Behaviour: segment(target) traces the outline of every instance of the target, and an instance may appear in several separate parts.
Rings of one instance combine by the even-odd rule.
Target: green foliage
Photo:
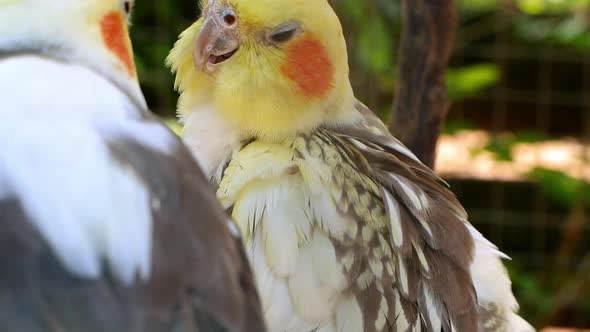
[[[541,168],[536,168],[527,173],[527,177],[539,184],[542,192],[549,200],[568,210],[572,209],[583,199],[582,203],[590,209],[590,183],[579,180],[559,171]],[[537,143],[552,139],[536,131],[521,131],[516,133],[499,135],[492,138],[488,144],[482,150],[492,152],[495,158],[500,161],[512,161],[512,152],[515,145],[521,143]],[[482,151],[476,151],[473,153],[478,153]]]
[[[447,83],[449,95],[452,100],[460,100],[479,95],[484,90],[497,84],[501,78],[501,73],[498,65],[491,63],[482,63],[479,64],[457,68],[449,69],[447,73]]]
[[[398,37],[400,33],[399,19],[400,13],[400,3],[395,1],[380,1],[376,0],[362,1],[354,0],[355,1],[335,1],[335,8],[339,15],[343,24],[349,48],[349,53],[354,72],[368,73],[378,81],[378,88],[380,92],[391,94],[393,87],[392,79],[395,73],[396,54]]]
[[[498,135],[498,136],[492,138],[488,144],[484,147],[484,151],[492,152],[497,160],[506,161],[512,161],[512,150],[515,145],[521,143],[536,143],[549,140],[550,138],[538,132],[526,130],[514,133]]]
[[[170,117],[174,116],[177,96],[173,89],[173,79],[168,69],[164,67],[165,58],[176,40],[179,33],[193,23],[198,14],[197,1],[193,0],[181,0],[173,2],[163,1],[146,1],[138,2],[134,9],[132,20],[131,34],[134,46],[135,58],[142,87],[148,103],[155,113]]]
[[[522,316],[527,318],[531,322],[537,322],[543,320],[552,308],[555,298],[555,282],[552,280],[545,280],[527,270],[522,262],[515,260],[503,261],[508,270],[515,291],[515,295],[519,302],[520,308],[519,312]],[[552,279],[565,279],[563,275],[554,274]]]
[[[520,10],[527,14],[531,15],[550,14],[561,14],[569,12],[573,10],[581,10],[589,5],[590,1],[586,0],[517,0],[516,2]]]
[[[501,136],[493,138],[484,148],[483,151],[488,151],[493,153],[496,160],[503,161],[512,161],[512,148],[518,141],[514,137],[510,136]]]
[[[590,5],[590,0],[515,0],[514,2],[517,8],[527,15],[563,14],[578,10],[582,10],[586,8]],[[485,11],[494,10],[506,3],[506,1],[498,0],[458,0],[459,8],[467,10]]]
[[[529,175],[530,177],[539,183],[544,194],[553,201],[568,209],[573,209],[578,202],[582,199],[582,203],[586,206],[590,208],[590,183],[578,180],[558,171],[540,168],[538,168],[531,171]]]
[[[515,28],[516,34],[525,41],[537,43],[544,43],[581,50],[586,50],[590,49],[590,33],[586,22],[576,17],[566,18],[539,18],[523,17],[517,21]]]
[[[520,0],[516,2],[525,15],[521,15],[515,22],[515,34],[524,41],[530,42],[551,44],[559,46],[583,50],[590,49],[590,31],[586,17],[577,14],[586,11],[590,8],[590,0]]]
[[[496,8],[498,4],[498,0],[458,0],[459,9],[460,8],[464,10],[475,11],[487,11],[492,10]]]
[[[366,2],[360,1],[339,1],[335,4],[341,11],[344,14],[351,20],[351,23],[362,25],[369,19],[364,15]]]
[[[357,52],[363,66],[375,73],[383,73],[387,72],[393,68],[393,55],[391,34],[388,30],[386,22],[381,18],[377,18],[369,21],[367,24],[362,26],[360,32],[359,45]]]
[[[451,135],[455,134],[460,131],[465,130],[474,130],[478,127],[474,124],[465,120],[449,120],[444,123],[443,132],[442,130],[443,134]]]

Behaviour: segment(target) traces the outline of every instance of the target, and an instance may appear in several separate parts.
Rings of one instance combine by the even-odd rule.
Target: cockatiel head
[[[323,124],[336,124],[350,117],[347,111],[353,108],[355,102],[348,76],[348,62],[345,42],[339,20],[327,0],[203,0],[201,4],[203,15],[195,24],[184,32],[168,58],[168,63],[177,74],[177,87],[182,94],[179,106],[181,116],[203,107],[213,107],[245,137],[253,137],[269,140],[278,140],[295,134],[309,131]]]
[[[134,99],[146,105],[138,84],[131,43],[127,29],[127,25],[133,4],[133,0],[4,0],[0,0],[0,29],[2,36],[0,48],[9,49],[28,49],[32,52],[49,53],[53,56],[68,62],[78,63],[89,67],[111,80],[132,95]]]

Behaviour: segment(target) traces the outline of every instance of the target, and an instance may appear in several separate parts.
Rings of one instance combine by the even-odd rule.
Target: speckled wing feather
[[[377,196],[385,211],[387,226],[379,225],[381,232],[387,234],[387,245],[375,243],[376,248],[391,250],[394,274],[390,277],[395,285],[395,300],[401,302],[403,315],[389,316],[398,319],[405,317],[410,326],[422,325],[430,331],[446,330],[477,331],[477,300],[469,270],[473,257],[474,245],[465,211],[455,197],[432,171],[417,160],[409,150],[391,136],[380,120],[359,102],[356,109],[362,114],[362,121],[354,126],[320,130],[318,136],[330,140],[329,145],[338,148],[348,161],[346,165],[366,178],[360,179],[338,173],[334,178],[343,178],[349,188],[343,200],[348,200],[352,206],[358,206],[355,201],[358,195],[362,204],[364,195]],[[361,225],[381,222],[380,213],[370,215],[366,212],[356,213]],[[371,183],[371,190],[366,190],[367,183]],[[381,285],[386,287],[388,280]]]
[[[349,281],[347,292],[354,294],[363,315],[364,331],[438,331],[442,328],[450,332],[453,325],[457,331],[476,331],[477,317],[475,291],[467,268],[471,260],[473,244],[457,208],[446,206],[448,193],[436,191],[438,184],[421,184],[416,178],[416,172],[385,151],[362,146],[358,136],[350,136],[328,130],[319,130],[316,134],[304,138],[305,145],[295,143],[303,160],[320,159],[333,171],[330,183],[326,182],[339,213],[345,216],[350,223],[344,235],[339,236],[327,226],[321,226],[334,244],[338,258]]]

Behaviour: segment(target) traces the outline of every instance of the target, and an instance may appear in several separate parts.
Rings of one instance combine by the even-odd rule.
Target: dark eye
[[[235,13],[232,10],[228,9],[227,9],[222,11],[221,16],[224,22],[227,26],[231,27],[235,25],[237,21],[237,17]]]
[[[127,0],[125,2],[124,0],[123,7],[126,14],[130,14],[131,8],[131,2]]]
[[[298,35],[303,32],[303,29],[299,23],[294,21],[290,21],[274,29],[267,34],[267,38],[270,42],[278,44],[287,42],[287,41],[291,40]]]
[[[296,32],[296,31],[295,27],[291,29],[277,32],[271,35],[270,37],[274,42],[278,43],[282,43],[288,41],[293,38]]]

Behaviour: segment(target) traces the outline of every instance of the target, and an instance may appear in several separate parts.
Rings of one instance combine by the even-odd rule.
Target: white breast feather
[[[470,224],[468,227],[474,239],[475,247],[475,251],[474,260],[470,268],[470,272],[473,280],[479,303],[493,303],[502,308],[507,316],[508,324],[510,331],[517,332],[534,332],[535,330],[529,323],[515,313],[518,309],[518,304],[512,292],[511,286],[511,282],[506,269],[500,259],[508,257],[497,250],[497,248],[487,240],[474,228]]]
[[[263,251],[262,238],[258,237],[248,244],[250,261],[254,269],[258,289],[260,294],[265,318],[268,327],[268,331],[282,331],[290,332],[309,331],[313,330],[313,326],[305,322],[300,316],[296,314],[290,295],[286,278],[276,277],[269,268]]]
[[[289,169],[294,166],[292,152],[287,146],[271,145],[256,142],[251,144],[236,155],[227,169],[217,194],[227,207],[234,204],[233,215],[245,237],[256,276],[268,325],[271,331],[286,331],[291,332],[310,331],[317,328],[321,331],[328,332],[344,330],[351,331],[362,323],[362,315],[358,314],[353,302],[336,307],[341,300],[341,295],[347,284],[342,265],[338,261],[334,246],[321,228],[312,228],[312,222],[326,223],[327,229],[338,221],[340,233],[345,232],[346,225],[337,214],[334,204],[325,193],[316,192],[312,194],[299,172],[289,175]],[[338,329],[333,324],[334,316],[339,309],[343,315],[348,315],[347,323]],[[323,196],[319,201],[316,196]]]
[[[232,128],[223,120],[215,109],[212,107],[203,107],[192,111],[181,120],[184,124],[184,141],[189,147],[205,173],[208,177],[214,179],[216,183],[220,182],[224,166],[235,152],[240,148],[240,139],[236,130]]]
[[[300,243],[306,242],[310,235],[312,227],[309,218],[309,213],[306,213],[302,189],[295,179],[287,178],[260,189],[265,195],[266,200],[264,216],[261,226],[261,234],[263,241],[265,252],[269,265],[277,276],[284,277],[291,275],[294,271],[296,266]]]
[[[493,302],[507,309],[513,310],[519,307],[511,291],[511,283],[506,270],[501,261],[496,248],[490,246],[489,242],[485,242],[474,238],[475,250],[474,259],[470,269],[471,274],[473,279],[479,302]]]
[[[363,317],[362,312],[355,297],[350,297],[349,298],[339,303],[336,313],[336,317],[337,327],[335,331],[344,332],[356,332],[363,331]]]
[[[150,194],[133,169],[120,166],[108,151],[107,142],[123,138],[136,141],[158,151],[169,153],[172,137],[167,130],[151,125],[144,125],[137,121],[139,114],[126,96],[108,81],[83,67],[58,63],[32,56],[0,61],[0,88],[3,106],[0,110],[0,141],[3,145],[0,157],[0,181],[7,185],[8,190],[0,193],[0,198],[15,195],[20,199],[28,215],[68,269],[82,277],[97,278],[102,271],[101,262],[105,258],[118,278],[127,283],[132,283],[138,275],[146,280],[150,274],[152,226],[150,207]]]

